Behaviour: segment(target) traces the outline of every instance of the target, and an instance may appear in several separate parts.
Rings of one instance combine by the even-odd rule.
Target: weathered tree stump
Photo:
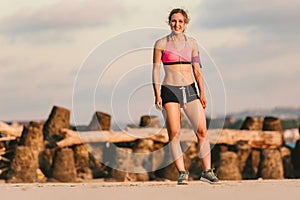
[[[43,130],[44,134],[44,139],[48,140],[51,142],[55,142],[60,140],[64,138],[64,136],[60,131],[60,129],[65,128],[69,128],[70,124],[70,111],[67,109],[61,107],[55,106],[54,106],[46,122],[45,123]]]
[[[287,147],[284,146],[280,148],[280,151],[282,159],[283,166],[284,172],[284,178],[292,178],[296,177],[294,175],[294,168],[292,162],[291,154],[291,150]]]
[[[212,166],[213,167],[217,168],[220,164],[220,154],[224,152],[227,152],[228,150],[228,145],[224,144],[215,144],[211,150],[211,154]]]
[[[266,149],[262,151],[261,170],[261,178],[266,179],[282,179],[284,178],[284,174],[283,169],[282,160],[280,152],[278,149]]]
[[[201,176],[201,174],[203,170],[202,162],[200,158],[199,157],[195,157],[191,159],[190,163],[190,167],[188,168],[189,174],[190,177],[194,180],[199,180]]]
[[[156,177],[169,180],[176,181],[178,178],[179,173],[174,162],[174,159],[170,152],[170,147],[168,146],[164,148],[164,159],[160,166],[158,170],[155,171],[155,173]],[[187,170],[190,168],[191,164],[191,162],[190,155],[195,154],[191,151],[193,151],[193,147],[189,152],[188,148],[185,148],[184,146],[189,145],[182,143],[181,142],[181,146],[183,146],[182,150],[183,150],[183,158],[185,166],[186,171]]]
[[[165,144],[160,142],[156,142],[153,144],[152,161],[152,170],[150,171],[154,172],[159,169],[164,161],[165,157],[165,152],[164,148]]]
[[[162,167],[155,171],[155,176],[160,179],[165,179],[173,181],[176,181],[178,178],[179,173],[174,162],[167,165],[162,165],[165,167]]]
[[[152,154],[154,143],[154,141],[150,139],[141,139],[136,141],[134,146],[133,149],[134,159],[133,161],[135,166],[140,168],[141,170],[142,171],[138,173],[141,173],[147,171],[152,171]]]
[[[89,144],[85,144],[85,146],[87,150],[89,153],[89,168],[90,168],[92,172],[93,178],[107,178],[109,175],[109,170],[107,166],[109,164],[105,162],[103,158],[104,156],[104,150],[108,147],[106,147],[105,143],[91,143]]]
[[[251,162],[250,160],[253,170],[254,170],[255,178],[258,178],[259,169],[261,160],[261,150],[256,149],[252,149],[251,154]]]
[[[89,167],[89,153],[86,148],[85,145],[77,145],[73,147],[74,154],[75,164],[77,175],[77,177],[85,180],[92,179],[93,177],[91,169]]]
[[[128,148],[116,148],[114,164],[113,165],[111,174],[113,179],[114,179],[118,181],[131,181],[136,179],[136,177],[133,177],[131,172],[133,168],[132,158],[131,153],[132,155],[132,149]]]
[[[273,117],[265,117],[263,123],[263,130],[266,131],[277,131],[282,132],[282,128],[281,121],[279,118]]]
[[[39,157],[39,166],[41,170],[47,178],[51,178],[52,177],[52,173],[53,157],[54,159],[56,149],[53,149],[45,148],[44,151],[40,152]]]
[[[149,181],[149,176],[147,170],[142,166],[146,163],[143,162],[148,162],[147,166],[149,164],[149,160],[148,159],[144,160],[150,155],[146,152],[146,148],[139,150],[135,149],[134,153],[133,149],[124,147],[125,148],[116,148],[115,151],[115,159],[111,174],[112,174],[112,178],[118,181]],[[139,144],[144,144],[149,143],[149,141],[144,141]]]
[[[111,116],[108,114],[101,112],[97,111],[93,116],[91,121],[88,127],[89,127],[89,130],[94,131],[100,130],[104,131],[106,130],[110,130],[111,120]]]
[[[240,171],[243,172],[244,168],[246,164],[246,162],[251,152],[251,147],[248,143],[247,141],[238,141],[236,145],[237,153],[238,162],[238,166]]]
[[[162,149],[164,152],[163,156],[164,156],[162,161],[158,168],[154,173],[157,178],[161,179],[165,179],[174,181],[178,179],[178,176],[179,174],[171,154],[170,151],[170,147],[168,144],[166,147],[165,145]]]
[[[145,116],[141,116],[140,121],[140,122],[139,126],[142,127],[152,127],[159,128],[161,127],[159,118],[157,117],[159,116],[147,115],[143,115]]]
[[[22,146],[18,146],[17,148],[16,146],[15,154],[11,164],[10,169],[7,176],[7,180],[6,181],[10,183],[32,183],[37,181],[38,179],[37,173],[38,167],[38,162],[36,157],[34,153],[31,149],[30,147]]]
[[[138,153],[148,153],[153,151],[154,145],[154,141],[151,139],[140,139],[136,141],[133,147],[133,152]]]
[[[20,145],[25,146],[31,147],[31,149],[37,153],[38,156],[39,152],[43,151],[45,147],[43,138],[43,122],[30,122],[29,125],[24,127],[20,141]]]
[[[33,153],[35,157],[34,159],[38,166],[39,166],[40,162],[39,158],[40,153],[45,149],[43,131],[44,122],[35,122],[33,121],[29,123],[29,125],[24,127],[21,137],[19,146],[20,145],[29,147]],[[43,171],[39,170],[38,173],[39,176],[38,177],[39,181],[43,181],[44,177]]]
[[[52,171],[53,178],[61,182],[76,182],[77,175],[76,170],[74,158],[74,154],[72,150],[73,149],[66,148],[62,148],[64,149],[58,149],[56,152],[53,163],[53,173]]]
[[[291,154],[292,158],[290,159],[292,159],[292,163],[294,168],[294,174],[295,178],[300,178],[300,141],[299,139],[296,143],[295,147],[292,151]]]
[[[186,149],[187,150],[183,149],[184,153],[185,163],[186,168],[189,172],[190,179],[191,178],[195,180],[199,180],[202,170],[202,163],[200,157],[199,158],[198,143],[195,141],[194,141],[190,143],[186,143],[186,144],[188,148]]]
[[[242,176],[238,166],[237,154],[233,152],[229,151],[228,152],[224,152],[220,154],[220,164],[217,169],[216,173],[217,173],[220,180],[242,180]]]
[[[241,130],[262,130],[263,124],[263,120],[259,118],[251,117],[248,116],[244,121],[241,127]]]
[[[251,145],[249,145],[247,141],[238,141],[236,145],[237,152],[238,166],[241,173],[243,179],[255,179],[256,177],[256,173],[254,169],[253,168],[251,152]]]
[[[152,159],[151,161],[154,141],[150,139],[141,139],[136,142],[133,148],[133,151],[131,155],[132,164],[133,168],[132,167],[133,172],[130,172],[129,175],[130,176],[132,181],[149,181],[150,178],[148,172],[150,172],[152,168]]]

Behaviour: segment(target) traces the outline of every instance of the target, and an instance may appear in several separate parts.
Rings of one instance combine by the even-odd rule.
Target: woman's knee
[[[169,139],[173,140],[174,139],[180,139],[180,129],[169,129],[168,131]]]
[[[207,130],[203,128],[198,128],[196,132],[196,135],[198,139],[205,139],[207,136]]]

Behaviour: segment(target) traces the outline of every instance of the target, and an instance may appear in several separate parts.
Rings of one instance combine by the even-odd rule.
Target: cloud
[[[300,18],[300,14],[299,10],[300,2],[296,0],[283,1],[277,0],[269,0],[265,1],[253,0],[225,0],[227,1],[219,0],[213,1],[205,1],[200,7],[200,15],[197,20],[202,27],[211,28],[217,28],[246,27],[256,27],[264,31],[268,31],[276,33],[281,32],[287,33],[296,31],[298,34],[300,30],[298,25],[298,19]]]
[[[296,81],[299,73],[297,61],[298,48],[300,40],[300,28],[297,21],[300,17],[299,7],[300,2],[293,0],[286,1],[272,0],[263,1],[253,0],[217,0],[213,1],[205,1],[197,8],[199,13],[193,24],[196,28],[203,30],[205,40],[209,40],[206,45],[210,47],[210,54],[218,65],[220,69],[224,82],[228,100],[228,110],[232,111],[237,109],[253,107],[266,107],[295,105],[299,105],[297,101],[299,95],[295,92],[298,85]],[[205,61],[205,56],[202,53],[202,60]],[[204,61],[204,68],[206,64]]]
[[[114,16],[120,16],[121,8],[120,4],[115,0],[107,1],[89,0],[83,1],[75,0],[65,0],[58,3],[51,5],[45,6],[35,10],[27,8],[22,8],[16,13],[3,19],[0,23],[2,28],[1,27],[0,32],[3,32],[11,34],[15,34],[26,33],[34,31],[49,30],[65,30],[81,28],[86,27],[92,27],[102,25],[111,22]]]

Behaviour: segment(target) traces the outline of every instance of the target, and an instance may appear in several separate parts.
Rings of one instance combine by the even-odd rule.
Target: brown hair
[[[184,19],[185,23],[189,23],[189,19],[190,20],[187,13],[184,9],[178,8],[174,8],[176,9],[173,9],[170,13],[168,17],[168,22],[170,25],[172,15],[178,13],[180,13],[184,16],[185,20]]]

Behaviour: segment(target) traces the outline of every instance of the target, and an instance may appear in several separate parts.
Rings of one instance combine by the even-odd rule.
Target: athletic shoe
[[[178,179],[178,180],[177,184],[180,185],[187,185],[188,183],[188,177],[189,173],[184,171],[183,171],[181,172],[180,173]]]
[[[200,180],[208,182],[212,184],[219,182],[219,180],[213,170],[215,169],[209,169],[211,170],[207,170],[206,172],[204,171],[202,172]]]

